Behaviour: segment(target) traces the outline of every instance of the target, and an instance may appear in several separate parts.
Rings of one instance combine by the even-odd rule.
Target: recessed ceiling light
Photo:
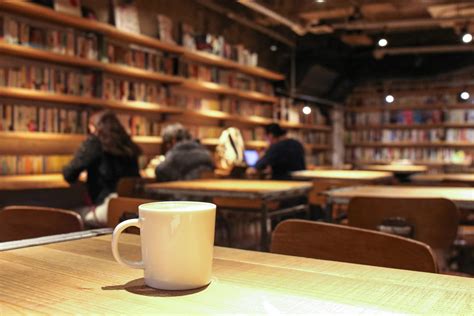
[[[311,109],[309,106],[304,106],[302,109],[303,114],[308,115],[310,114],[312,110]]]
[[[270,48],[271,51],[274,52],[278,50],[278,47],[275,45],[271,45]]]
[[[473,39],[473,38],[472,34],[468,33],[465,33],[462,37],[462,39],[463,43],[467,43],[466,44],[471,42]]]
[[[385,97],[385,101],[388,103],[393,103],[394,101],[394,97],[392,95],[388,95]]]
[[[460,93],[460,98],[463,100],[468,100],[470,98],[470,94],[466,91],[464,91]]]
[[[380,40],[379,38],[378,45],[380,47],[384,47],[388,45],[388,43],[387,39],[383,38],[381,38]]]
[[[324,0],[315,0],[316,3],[323,3],[326,1]]]

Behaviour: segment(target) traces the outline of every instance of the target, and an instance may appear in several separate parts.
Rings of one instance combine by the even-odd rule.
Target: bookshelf
[[[177,72],[170,73],[167,69],[153,70],[111,62],[104,58],[100,51],[95,58],[77,56],[77,52],[72,54],[60,53],[47,48],[0,40],[0,55],[16,60],[26,65],[35,63],[45,67],[65,67],[80,72],[89,72],[100,79],[100,92],[89,95],[60,93],[56,91],[27,88],[8,84],[0,85],[0,102],[11,104],[25,104],[62,108],[73,106],[89,112],[104,108],[153,118],[163,125],[187,117],[190,122],[197,118],[211,120],[210,128],[217,126],[221,128],[235,125],[255,130],[262,125],[275,122],[308,139],[318,139],[317,143],[305,143],[308,152],[320,154],[332,150],[328,140],[332,128],[325,123],[304,123],[284,118],[242,114],[238,111],[230,112],[221,109],[191,109],[175,104],[171,96],[177,91],[186,91],[186,93],[209,96],[218,100],[228,99],[234,102],[249,102],[256,108],[266,106],[277,107],[281,99],[273,94],[229,85],[186,77]],[[78,37],[76,30],[91,32],[99,42],[113,40],[129,45],[134,44],[148,50],[154,50],[158,53],[171,54],[166,57],[181,64],[181,60],[190,61],[255,78],[257,88],[260,80],[268,82],[286,79],[283,75],[260,67],[244,65],[232,60],[204,52],[191,50],[174,44],[169,44],[148,36],[121,31],[108,24],[82,18],[66,15],[44,7],[24,1],[0,1],[0,12],[13,18],[30,19],[32,24],[41,22],[49,27],[65,27]],[[5,131],[0,129],[0,155],[13,156],[29,155],[62,156],[72,155],[86,135],[30,131]],[[166,92],[166,101],[139,101],[121,97],[110,98],[106,96],[104,83],[108,78],[133,84],[154,85]],[[133,136],[134,141],[138,143],[146,156],[160,154],[161,138],[156,134],[149,136]],[[58,183],[52,174],[43,176],[37,175],[21,175],[15,187],[21,187],[22,183],[29,189],[31,183],[46,181],[51,178],[51,183]],[[246,141],[246,146],[250,148],[264,149],[267,145],[265,141],[253,138]],[[208,137],[200,131],[201,142],[207,146],[216,146],[219,140],[215,137]],[[0,176],[3,182],[11,182],[15,175]],[[324,134],[320,138],[316,133]]]
[[[435,80],[421,84],[402,82],[392,83],[390,89],[377,87],[356,89],[349,99],[345,112],[345,130],[346,162],[359,164],[389,163],[393,160],[406,159],[418,164],[424,164],[432,167],[443,168],[456,165],[468,166],[472,163],[474,156],[474,104],[471,99],[464,102],[457,97],[460,91],[472,91],[470,87],[464,84],[446,86]],[[385,90],[395,96],[395,103],[389,104],[384,102]]]

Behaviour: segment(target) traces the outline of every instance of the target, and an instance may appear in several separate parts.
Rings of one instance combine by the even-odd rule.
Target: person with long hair
[[[92,115],[89,121],[89,135],[77,151],[72,160],[63,170],[64,179],[69,183],[76,182],[83,171],[87,171],[87,180],[86,185],[89,197],[90,211],[83,214],[85,222],[93,226],[100,226],[105,224],[107,216],[107,208],[108,200],[116,191],[116,187],[120,178],[125,177],[139,177],[138,157],[141,153],[141,149],[134,143],[123,127],[115,114],[109,110],[105,110]]]

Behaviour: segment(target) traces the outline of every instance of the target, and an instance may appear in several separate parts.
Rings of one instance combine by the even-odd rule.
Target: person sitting
[[[156,180],[159,182],[182,180],[190,180],[200,178],[202,173],[214,170],[214,164],[211,154],[201,144],[196,141],[191,139],[190,133],[181,124],[177,123],[168,126],[163,129],[162,134],[163,142],[166,149],[170,149],[166,153],[164,160],[156,167],[155,172]]]
[[[86,185],[89,197],[88,206],[81,212],[85,222],[92,226],[101,226],[105,225],[107,218],[107,211],[108,201],[111,197],[116,196],[116,187],[120,178],[125,177],[139,177],[138,157],[141,153],[141,149],[132,140],[123,127],[115,114],[110,110],[95,113],[89,120],[89,134],[85,141],[81,144],[70,163],[63,168],[63,175],[65,180],[69,183],[76,182],[83,171],[87,171],[87,178]]]
[[[255,173],[255,170],[262,171],[268,168],[271,168],[271,178],[275,180],[286,180],[291,179],[291,172],[306,169],[304,147],[299,141],[286,137],[287,131],[283,129],[276,123],[273,123],[265,126],[265,133],[270,146],[265,153],[264,156],[259,159],[255,165],[255,169],[250,169],[249,173]]]

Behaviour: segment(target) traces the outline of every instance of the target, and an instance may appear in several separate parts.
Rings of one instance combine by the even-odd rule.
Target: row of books
[[[151,71],[173,75],[177,72],[175,70],[177,61],[176,57],[169,55],[158,50],[145,48],[134,45],[121,45],[111,41],[107,41],[105,52],[100,52],[100,58],[102,62],[112,63],[135,67]]]
[[[14,131],[37,132],[74,134],[87,134],[88,120],[91,114],[89,111],[76,107],[70,106],[60,108],[56,107],[18,104],[6,104],[0,103],[0,131]],[[130,135],[137,136],[155,136],[160,135],[160,123],[154,120],[144,116],[134,115],[119,113],[117,116],[125,129]]]
[[[255,91],[270,95],[274,95],[273,85],[265,80],[253,77],[233,71],[219,68],[214,66],[210,66],[188,61],[185,62],[181,61],[178,67],[178,75],[189,78],[201,81],[213,82],[215,83],[242,90],[251,91]]]
[[[287,133],[288,137],[293,138],[298,140],[304,144],[310,144],[325,145],[329,144],[329,135],[328,133],[324,133],[313,131],[292,130]]]
[[[263,128],[257,127],[255,128],[245,128],[241,129],[241,133],[244,140],[245,141],[261,141],[265,140],[265,133]]]
[[[47,156],[31,155],[24,155],[20,156],[10,155],[0,155],[0,175],[17,175],[40,174],[60,173],[64,167],[73,157],[69,155],[51,155]]]
[[[445,116],[442,110],[401,110],[399,111],[369,112],[353,113],[355,112],[347,112],[345,118],[347,126],[364,126],[371,125],[394,124],[406,125],[423,124],[435,124],[443,122]]]
[[[409,143],[411,142],[415,143],[424,142],[439,142],[443,141],[450,142],[474,142],[474,129],[470,128],[461,129],[457,128],[452,128],[448,129],[412,129],[414,130],[406,129],[397,130],[391,129],[351,131],[346,134],[346,144],[356,144],[360,142],[381,142],[389,144],[392,142],[405,142]]]
[[[198,139],[207,139],[209,138],[214,139],[219,138],[223,130],[223,128],[222,127],[212,126],[205,126],[191,125],[186,127],[188,128],[188,129],[193,138]]]
[[[277,120],[281,120],[288,121],[294,123],[312,124],[319,125],[326,125],[328,122],[327,116],[323,115],[319,107],[314,106],[310,106],[309,104],[297,102],[290,98],[280,97],[278,104],[275,105],[273,119]],[[308,105],[311,109],[311,113],[307,114],[303,114],[303,108]]]
[[[117,116],[123,127],[124,127],[128,134],[135,136],[156,136],[160,135],[160,130],[161,124],[154,120],[148,118],[144,116],[132,115],[124,114],[120,113],[122,114],[117,114]]]
[[[221,111],[221,103],[218,99],[199,96],[178,91],[179,92],[173,92],[170,99],[170,103],[175,106],[183,109],[196,110],[208,110]]]
[[[473,143],[474,145],[474,129],[470,128],[468,129],[448,129],[446,132],[446,141],[449,142],[466,142]]]
[[[407,160],[437,163],[468,163],[472,162],[474,155],[472,151],[459,150],[447,148],[357,148],[350,150],[346,150],[346,156],[345,158],[347,162],[368,161],[373,162],[378,161],[382,162],[405,159]]]
[[[451,110],[410,110],[375,112],[365,112],[359,113],[351,112],[347,112],[345,118],[347,126],[351,127],[371,125],[397,124],[404,125],[430,124],[451,123],[474,123],[474,110],[468,109],[455,109]]]
[[[224,99],[222,102],[222,110],[225,112],[238,115],[247,117],[251,116],[255,116],[267,118],[272,118],[273,112],[273,106],[269,104],[255,102],[246,100],[238,99]]]
[[[28,65],[4,65],[8,62],[5,58],[0,64],[0,86],[15,87],[71,95],[86,97],[92,97],[96,95],[96,89],[97,78],[94,73],[86,71],[72,70],[62,67],[41,66],[32,64]]]
[[[181,23],[178,25],[179,41],[181,45],[191,50],[196,50],[203,51],[225,58],[232,60],[244,65],[253,66],[258,66],[258,54],[250,51],[241,44],[235,45],[231,45],[222,35],[218,36],[210,34],[197,34],[194,30],[192,26],[186,23]],[[172,38],[172,21],[169,19],[167,20],[162,17],[161,19],[163,27],[168,32],[161,32],[161,25],[160,28],[160,38]]]
[[[352,131],[346,133],[346,144],[352,144],[362,142],[381,142],[385,143],[396,142],[411,142],[415,143],[424,142],[434,142],[443,141],[445,138],[445,134],[443,129],[427,129],[415,130],[405,129],[399,130],[386,129],[382,130],[370,130]]]
[[[102,55],[108,58],[109,62],[113,62],[116,53],[120,56],[120,52],[116,52],[117,46],[109,44],[103,44],[104,39],[93,32],[83,32],[69,28],[60,27],[51,24],[38,22],[34,20],[7,14],[2,14],[0,17],[0,37],[4,39],[7,43],[25,45],[65,55],[74,56],[95,60],[101,55],[100,48],[106,47],[106,54]],[[224,36],[215,36],[211,34],[203,34],[195,35],[189,25],[181,24],[182,33],[180,42],[183,46],[193,50],[205,51],[209,53],[233,60],[244,65],[257,66],[258,62],[258,54],[251,52],[242,45],[231,45],[225,41]],[[159,36],[164,42],[175,43],[172,33],[172,21],[164,15],[158,15]],[[135,50],[135,53],[140,54],[139,50]],[[143,56],[137,56],[138,60]]]
[[[87,125],[89,113],[85,110],[72,107],[60,107],[62,108],[16,104],[0,104],[0,131],[17,131],[40,132],[56,133],[83,134],[87,133]]]
[[[32,47],[64,55],[75,56],[88,59],[97,60],[98,56],[98,39],[97,35],[91,32],[83,32],[69,28],[60,28],[43,23],[34,22],[30,19],[19,18],[15,16],[7,15],[0,15],[0,40],[2,37],[4,41],[11,44],[18,44]]]
[[[327,152],[318,152],[314,153],[305,155],[305,161],[307,166],[312,165],[316,165],[316,166],[320,165],[324,165],[328,164],[330,160],[329,155]]]
[[[145,102],[166,104],[169,93],[169,89],[164,85],[154,82],[133,80],[109,76],[103,76],[102,93],[103,98],[108,100],[129,101],[141,101]]]

